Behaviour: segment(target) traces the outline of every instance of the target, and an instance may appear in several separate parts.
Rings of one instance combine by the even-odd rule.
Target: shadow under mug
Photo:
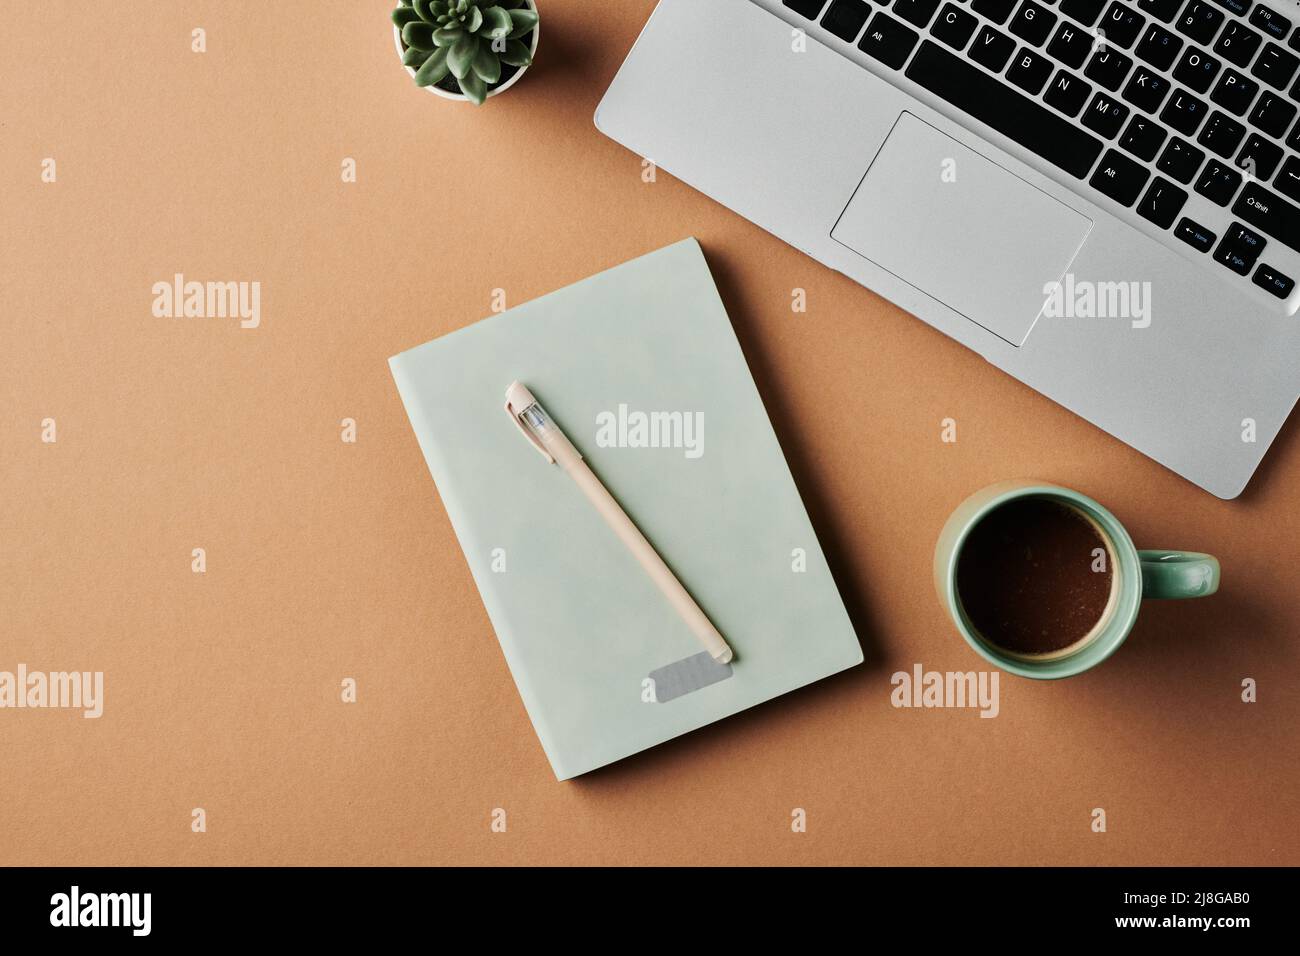
[[[1076,675],[1104,661],[1123,643],[1135,623],[1142,599],[1191,598],[1213,594],[1219,586],[1220,568],[1216,558],[1202,553],[1161,550],[1138,550],[1124,527],[1106,508],[1074,490],[1037,481],[1017,480],[998,483],[980,490],[959,505],[941,531],[934,555],[934,576],[939,598],[965,640],[984,658],[1002,670],[1028,678],[1055,679]],[[972,624],[963,607],[957,586],[957,570],[962,549],[972,530],[995,509],[1022,498],[1043,498],[1061,503],[1083,514],[1102,536],[1111,557],[1115,582],[1110,601],[1093,634],[1062,654],[1032,655],[1009,651],[987,640]]]

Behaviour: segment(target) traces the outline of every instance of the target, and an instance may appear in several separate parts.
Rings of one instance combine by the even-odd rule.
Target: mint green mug
[[[1028,678],[1055,679],[1076,675],[1104,661],[1123,643],[1135,623],[1142,599],[1197,598],[1215,593],[1221,580],[1219,562],[1210,555],[1191,552],[1136,549],[1127,531],[1109,511],[1090,498],[1067,488],[1030,480],[1000,482],[975,493],[955,510],[940,533],[934,556],[934,579],[939,598],[965,639],[977,653],[1002,670]],[[1035,655],[1006,650],[986,639],[972,624],[963,607],[957,583],[957,568],[962,549],[972,530],[994,510],[1010,502],[1027,497],[1047,498],[1071,508],[1086,518],[1102,538],[1113,562],[1111,594],[1107,606],[1090,633],[1063,653]]]

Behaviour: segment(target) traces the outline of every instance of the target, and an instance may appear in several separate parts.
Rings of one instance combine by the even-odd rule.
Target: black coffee
[[[971,532],[958,558],[957,591],[970,623],[987,641],[1007,650],[1024,654],[1043,654],[1067,648],[1085,638],[1101,619],[1108,605],[1113,575],[1111,553],[1098,529],[1075,509],[1047,498],[1020,498],[999,507],[986,516]]]

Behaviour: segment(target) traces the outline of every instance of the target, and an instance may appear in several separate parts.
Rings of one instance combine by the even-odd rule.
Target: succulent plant
[[[400,4],[392,13],[392,20],[399,29],[406,49],[403,59],[405,65],[414,69],[416,86],[431,86],[454,76],[462,93],[475,104],[483,104],[490,88],[501,81],[503,64],[522,69],[531,63],[531,49],[520,39],[535,29],[539,15],[522,0],[400,0]]]

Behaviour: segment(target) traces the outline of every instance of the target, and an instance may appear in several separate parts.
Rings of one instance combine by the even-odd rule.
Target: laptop
[[[987,361],[1215,495],[1228,499],[1240,495],[1300,394],[1300,3],[1202,0],[661,0],[600,104],[594,121],[603,133],[817,260],[868,287],[985,357]]]

